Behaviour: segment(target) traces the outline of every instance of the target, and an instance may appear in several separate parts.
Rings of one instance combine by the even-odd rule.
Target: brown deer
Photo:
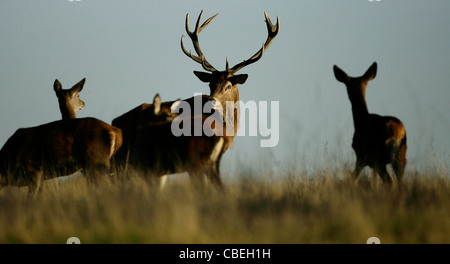
[[[202,11],[198,17],[195,30],[191,32],[189,28],[189,14],[186,15],[186,30],[192,42],[197,55],[193,55],[184,48],[183,35],[181,39],[181,48],[184,53],[204,68],[207,72],[193,72],[201,81],[209,83],[210,91],[210,96],[200,96],[202,110],[207,102],[214,101],[220,103],[224,126],[211,128],[215,133],[212,138],[204,139],[205,135],[191,137],[183,136],[176,138],[168,128],[163,126],[158,127],[150,126],[146,130],[151,130],[159,136],[155,138],[147,136],[143,141],[147,141],[149,146],[153,145],[163,151],[167,148],[176,153],[177,158],[173,158],[169,152],[162,154],[158,157],[159,166],[167,173],[179,172],[184,170],[193,171],[193,164],[199,164],[214,156],[214,165],[210,165],[215,169],[204,169],[208,171],[216,171],[209,177],[214,182],[221,186],[221,181],[218,169],[220,158],[223,154],[232,144],[234,136],[239,126],[239,97],[238,84],[242,84],[247,80],[248,74],[235,75],[236,72],[246,66],[258,61],[269,46],[279,31],[279,21],[277,17],[277,23],[274,27],[266,12],[265,14],[268,37],[262,48],[249,59],[229,68],[227,58],[225,71],[218,71],[206,60],[200,48],[198,40],[199,34],[218,14],[208,19],[200,26]],[[115,119],[112,124],[117,126],[124,130],[135,131],[123,137],[125,141],[130,134],[141,139],[142,135],[135,136],[137,124],[147,124],[154,115],[154,111],[147,111],[151,114],[145,114],[148,105],[143,104],[122,116],[121,124]],[[182,100],[190,105],[190,109],[194,109],[197,96]],[[161,108],[170,109],[174,101],[161,103]],[[198,115],[190,118],[205,121],[208,115]],[[233,113],[226,113],[227,102],[231,102]],[[153,153],[146,155],[142,154],[138,157],[154,158]],[[122,148],[120,153],[130,153],[130,149]],[[139,163],[154,162],[149,160],[135,160]],[[194,156],[197,161],[193,162],[186,155]],[[198,168],[204,168],[209,166],[198,165]],[[122,162],[125,155],[119,155],[115,158],[122,157]],[[220,154],[216,155],[217,149],[221,149]],[[176,164],[178,169],[173,168],[172,163]],[[232,134],[226,131],[232,129]],[[227,117],[233,116],[232,121]],[[122,119],[129,119],[125,123]],[[160,140],[164,136],[166,141]],[[127,123],[128,128],[122,125]],[[148,151],[153,152],[148,146]],[[183,146],[178,149],[176,146]],[[217,136],[218,133],[223,137]]]
[[[42,181],[76,172],[81,168],[90,182],[95,181],[97,176],[109,175],[110,160],[120,147],[122,143],[122,135],[121,130],[95,118],[69,118],[29,128],[20,128],[9,138],[0,151],[0,186],[10,185],[19,186],[29,186],[29,194],[35,193],[39,188]],[[55,80],[55,88],[60,86],[59,82]],[[83,81],[78,87],[84,85]],[[62,114],[66,112],[61,110]]]
[[[80,99],[79,94],[82,90],[86,80],[84,77],[82,80],[69,89],[62,89],[61,83],[56,79],[54,83],[54,90],[57,97],[60,110],[63,120],[68,119],[72,119],[77,118],[76,112],[84,108],[86,103]]]
[[[121,129],[123,137],[123,142],[122,146],[115,155],[113,160],[116,168],[116,170],[127,173],[127,169],[130,162],[130,151],[137,147],[140,147],[137,137],[138,129],[140,127],[165,123],[174,119],[173,115],[170,108],[174,102],[161,104],[161,100],[159,94],[156,94],[153,100],[153,104],[144,103],[125,113],[120,116],[112,120],[112,125]],[[132,155],[132,157],[136,159],[140,157]],[[134,163],[132,159],[131,163]]]
[[[62,86],[58,79],[55,80],[54,85],[54,90],[56,95],[58,99],[58,103],[63,120],[66,119],[76,118],[76,112],[84,108],[86,103],[80,99],[79,94],[83,88],[86,79],[84,78],[79,82],[69,89],[62,89]],[[80,169],[74,173],[78,173],[83,169]],[[83,175],[77,174],[79,177]],[[56,178],[53,180],[57,180],[60,178]]]
[[[216,123],[210,123],[205,128],[200,136],[185,136],[187,135],[175,136],[172,132],[172,127],[175,121],[177,126],[184,126],[189,122],[191,135],[193,135],[194,125],[198,118],[198,123],[203,124],[206,122],[210,122],[209,115],[188,116],[182,119],[174,120],[171,116],[171,110],[161,106],[159,95],[155,95],[154,104],[147,106],[154,110],[154,115],[159,117],[161,121],[152,121],[142,124],[134,124],[131,130],[127,123],[131,120],[119,117],[112,123],[120,127],[124,124],[124,146],[129,147],[119,150],[114,160],[126,166],[125,171],[126,172],[135,170],[142,173],[148,179],[155,177],[165,176],[165,174],[187,172],[196,183],[202,185],[204,184],[203,176],[204,172],[212,182],[219,187],[223,186],[219,173],[219,165],[225,143],[229,138],[225,136],[219,136],[225,132],[219,129],[226,129],[222,126],[216,126]],[[165,177],[162,177],[161,186],[165,181]],[[213,120],[219,124],[221,120]],[[210,136],[204,134],[208,132]]]
[[[86,79],[85,78],[79,82],[69,89],[62,89],[61,83],[56,79],[54,83],[54,90],[58,100],[60,111],[62,115],[62,119],[76,118],[76,111],[83,109],[86,103],[79,98],[79,93],[83,88]]]
[[[240,110],[239,105],[239,95],[238,84],[244,84],[248,77],[248,74],[235,74],[240,70],[245,67],[258,61],[277,35],[279,31],[279,19],[277,16],[277,24],[273,25],[266,12],[264,13],[268,36],[261,49],[248,59],[229,68],[228,56],[226,60],[226,67],[225,71],[218,71],[207,61],[200,47],[198,38],[199,34],[218,14],[215,15],[208,19],[200,26],[200,22],[203,11],[201,11],[196,23],[194,32],[191,32],[189,26],[189,14],[186,15],[186,24],[185,22],[186,31],[192,42],[195,51],[197,55],[194,55],[186,50],[183,43],[184,35],[181,39],[181,47],[183,52],[194,61],[202,65],[203,69],[208,72],[194,71],[194,74],[203,82],[209,83],[210,93],[210,97],[222,105],[224,121],[224,124],[229,126],[232,121],[232,128],[227,128],[235,131],[233,135],[235,135],[239,127]],[[224,152],[232,145],[233,137],[224,148]],[[227,102],[231,108],[233,109],[227,109]],[[228,113],[229,110],[234,111],[234,113]],[[233,120],[228,120],[231,116]]]
[[[365,93],[368,82],[376,77],[377,65],[375,61],[369,68],[363,76],[359,77],[350,77],[335,64],[333,69],[336,79],[346,85],[348,94],[352,107],[354,125],[355,129],[352,146],[356,155],[356,164],[352,176],[356,180],[364,166],[369,166],[378,174],[384,182],[391,183],[391,179],[387,171],[386,166],[391,164],[398,180],[399,187],[402,187],[402,180],[406,163],[406,152],[407,148],[406,141],[406,131],[401,121],[395,117],[389,116],[383,116],[369,113],[365,98]]]

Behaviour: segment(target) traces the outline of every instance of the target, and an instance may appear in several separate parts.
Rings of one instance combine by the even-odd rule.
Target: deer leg
[[[34,172],[30,172],[32,179],[31,177],[31,182],[28,188],[28,193],[29,197],[36,197],[37,194],[41,185],[43,176],[43,172],[40,170],[41,171]]]
[[[388,153],[392,167],[396,175],[396,177],[398,181],[399,187],[402,185],[403,176],[404,172],[404,169],[406,165],[406,138],[404,138],[399,145],[397,142],[393,143],[391,143],[395,140],[391,140],[388,144]]]
[[[129,160],[130,152],[128,149],[126,156],[125,161],[123,161],[117,162],[116,167],[119,168],[120,171],[122,175],[121,177],[124,179],[129,180],[130,178],[130,165]]]
[[[148,168],[145,168],[141,170],[139,169],[131,168],[130,172],[132,172],[134,176],[138,176],[143,179],[148,186],[153,189],[154,188],[160,190],[164,188],[167,177],[167,174],[163,174],[164,172],[158,170],[154,171]]]
[[[377,168],[375,170],[376,173],[380,176],[384,183],[388,183],[390,185],[392,182],[391,178],[387,171],[386,166],[387,165],[380,165],[382,166],[377,166]]]
[[[118,174],[118,172],[115,166],[114,165],[110,165],[108,168],[108,179],[110,179],[111,183],[115,183],[118,182],[117,176]]]
[[[203,190],[206,184],[205,179],[204,171],[195,169],[196,170],[189,170],[188,173],[192,183],[194,187],[198,188]]]
[[[356,161],[355,168],[351,175],[352,179],[355,180],[356,180],[364,167],[364,165],[357,159]]]
[[[402,145],[401,149],[400,150],[397,154],[395,158],[392,163],[393,168],[395,172],[398,182],[398,183],[400,187],[403,183],[403,178],[404,172],[406,165],[406,145]]]
[[[168,176],[167,174],[162,176],[159,179],[159,190],[161,190],[165,187],[167,180]]]
[[[1,172],[0,175],[0,192],[2,188],[7,185],[7,180],[4,178],[2,178],[7,176],[3,175],[2,174]]]
[[[166,184],[168,176],[168,174],[160,175],[162,174],[155,174],[154,172],[148,171],[144,171],[143,174],[144,174],[144,178],[147,183],[151,188],[155,188],[159,190],[163,190]]]
[[[217,187],[223,190],[223,183],[221,179],[219,168],[220,168],[220,162],[223,152],[225,146],[225,142],[223,137],[219,137],[215,144],[214,148],[213,148],[209,157],[209,161],[207,163],[208,168],[207,175],[208,179]]]
[[[85,168],[82,170],[86,173],[84,175],[86,179],[86,182],[89,184],[93,184],[95,181],[95,175],[94,177],[95,173],[94,170],[93,170],[90,168]]]
[[[406,160],[404,159],[397,159],[392,162],[392,166],[395,173],[397,179],[397,183],[399,192],[402,192],[403,186],[403,179],[404,169],[406,164]]]
[[[103,164],[95,164],[93,165],[89,165],[87,169],[84,171],[86,171],[86,175],[85,175],[88,182],[88,183],[92,184],[97,185],[100,179],[108,179],[109,171],[109,169],[107,165]]]
[[[396,160],[395,159],[392,163],[392,165],[394,172],[395,172],[398,183],[400,186],[402,183],[403,175],[404,171],[404,167],[402,163],[401,165],[400,162]]]
[[[217,187],[222,190],[224,188],[222,180],[220,174],[219,167],[217,163],[213,163],[210,167],[207,175],[208,175],[209,180]]]

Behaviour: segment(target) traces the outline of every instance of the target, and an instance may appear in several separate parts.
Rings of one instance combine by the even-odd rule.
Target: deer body
[[[74,96],[58,96],[64,94],[58,79],[53,86],[59,99],[60,109],[64,119],[34,127],[18,129],[7,141],[0,151],[0,187],[6,185],[29,186],[29,194],[34,193],[38,190],[42,180],[49,179],[70,174],[83,169],[88,181],[94,181],[96,176],[109,175],[110,161],[122,144],[122,134],[121,130],[95,118],[75,118],[75,112],[83,107],[85,103],[78,99],[78,93],[84,84],[84,80],[74,86],[77,91],[72,91]],[[65,101],[64,98],[73,98],[72,103]]]
[[[382,116],[375,114],[369,113],[365,99],[365,90],[368,82],[376,76],[377,65],[375,62],[366,72],[363,76],[355,78],[348,76],[345,72],[335,65],[334,70],[336,79],[346,85],[348,94],[352,107],[352,111],[355,131],[354,133],[352,146],[356,155],[356,164],[352,176],[355,180],[358,177],[361,171],[365,166],[369,166],[381,177],[383,181],[390,183],[391,179],[386,169],[386,165],[391,164],[398,180],[400,187],[406,164],[406,131],[401,121],[395,117],[389,116]]]
[[[223,186],[218,171],[220,159],[223,153],[223,148],[229,144],[230,137],[216,135],[221,135],[213,123],[212,128],[214,136],[206,136],[203,130],[202,135],[194,136],[194,123],[202,126],[209,116],[203,114],[195,116],[190,115],[185,118],[174,120],[179,115],[173,115],[171,106],[178,101],[160,103],[159,95],[155,95],[154,104],[143,104],[114,119],[112,124],[122,129],[124,137],[124,142],[123,146],[114,157],[114,161],[122,170],[125,168],[142,172],[147,177],[183,172],[187,172],[200,182],[204,172],[217,186]],[[190,135],[175,136],[172,131],[173,121],[179,126],[189,125]],[[204,105],[210,97],[201,95],[200,106]],[[194,97],[185,100],[190,105],[194,105]]]
[[[117,128],[111,129],[110,125],[94,118],[81,118],[56,121],[35,127],[18,129],[8,140],[0,151],[0,161],[2,181],[0,185],[30,186],[30,193],[37,190],[41,181],[73,173],[81,167],[88,176],[93,178],[96,174],[107,173],[110,163],[110,159],[120,145],[120,132]]]
[[[177,121],[169,121],[164,123],[152,124],[138,128],[128,154],[128,164],[133,168],[143,171],[146,176],[163,176],[161,175],[183,172],[188,172],[190,177],[203,184],[204,173],[217,187],[222,187],[222,182],[219,173],[219,165],[224,146],[228,143],[228,138],[224,136],[217,136],[214,125],[212,128],[214,135],[210,136],[205,135],[205,131],[199,136],[188,136],[184,135],[178,136],[173,135],[172,130],[172,122],[179,122]],[[191,125],[191,130],[193,134],[193,125],[197,120],[202,125],[210,116],[206,115],[191,116],[179,123],[189,121]],[[182,126],[187,124],[179,124]]]
[[[81,92],[85,83],[86,79],[85,78],[76,84],[71,88],[66,90],[62,88],[61,83],[57,80],[55,80],[54,85],[54,90],[57,97],[60,110],[63,120],[72,119],[77,118],[76,113],[79,110],[83,109],[86,103],[79,98],[79,92]],[[108,160],[107,164],[108,170],[110,167],[110,160],[116,153],[120,149],[123,144],[123,132],[119,129],[117,127],[111,126],[102,121],[98,120],[93,121],[89,119],[80,122],[90,123],[94,126],[97,125],[97,128],[93,130],[93,133],[99,133],[100,131],[103,133],[108,133],[110,136],[109,140],[105,140],[104,142],[100,143],[110,147],[112,151],[110,157],[104,156],[106,154],[101,154],[102,158]],[[98,136],[99,142],[93,142],[98,144],[103,139],[98,135],[94,135],[93,139]]]
[[[114,157],[114,162],[117,169],[123,171],[128,166],[131,161],[134,165],[139,164],[141,165],[137,167],[143,167],[143,165],[149,161],[143,161],[145,156],[134,155],[135,151],[143,152],[145,150],[136,150],[144,147],[144,144],[140,144],[138,140],[144,137],[138,134],[143,130],[139,127],[151,126],[155,126],[158,124],[165,123],[172,120],[171,116],[170,105],[166,103],[162,106],[159,94],[156,94],[154,98],[153,104],[149,104],[145,103],[140,105],[116,118],[112,120],[112,125],[121,129],[123,136],[123,144],[121,148]],[[152,148],[152,146],[145,145],[145,147],[149,147]]]

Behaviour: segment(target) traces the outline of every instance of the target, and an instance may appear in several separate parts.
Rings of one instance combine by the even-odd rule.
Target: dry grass
[[[416,171],[405,174],[405,188],[401,194],[395,187],[390,189],[376,180],[363,177],[357,183],[349,181],[347,172],[326,170],[317,173],[284,172],[280,175],[239,175],[226,178],[226,192],[222,193],[212,188],[201,191],[194,188],[187,179],[170,181],[164,190],[160,191],[150,186],[138,176],[119,184],[104,183],[96,187],[86,185],[83,178],[63,184],[47,183],[43,191],[33,198],[28,198],[26,189],[10,187],[0,190],[0,243],[64,243],[70,236],[80,237],[82,243],[364,243],[370,236],[380,237],[382,243],[450,243],[450,180],[446,171]]]

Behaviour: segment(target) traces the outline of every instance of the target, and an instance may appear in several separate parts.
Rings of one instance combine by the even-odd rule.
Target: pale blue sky
[[[232,65],[250,57],[260,48],[267,36],[264,20],[264,10],[268,13],[273,22],[280,16],[280,33],[260,61],[239,71],[250,75],[247,82],[239,87],[241,100],[280,101],[280,141],[278,147],[263,149],[259,147],[259,139],[254,137],[237,137],[234,147],[225,154],[222,164],[224,173],[248,167],[296,164],[300,168],[346,161],[353,167],[354,156],[351,146],[353,127],[350,104],[343,85],[335,80],[332,67],[335,63],[352,76],[362,75],[375,60],[378,64],[377,77],[369,84],[366,95],[369,111],[382,115],[393,115],[402,120],[407,130],[409,169],[434,164],[449,165],[450,129],[450,0],[383,0],[379,2],[364,0],[266,1],[256,0],[234,1],[188,1],[86,0],[71,2],[63,0],[41,1],[20,1],[6,0],[0,2],[0,121],[0,146],[20,127],[29,127],[60,119],[59,109],[52,87],[55,77],[59,79],[64,88],[68,88],[83,78],[88,78],[80,97],[86,102],[86,108],[77,113],[79,117],[93,116],[110,123],[113,118],[144,102],[150,102],[157,91],[164,101],[191,97],[195,92],[208,93],[208,86],[197,79],[191,71],[203,69],[182,53],[180,46],[181,35],[185,33],[185,14],[190,12],[192,28],[199,13],[203,8],[205,19],[215,14],[221,13],[200,35],[201,46],[208,60],[218,69],[224,69],[226,55]],[[186,38],[185,47],[192,49],[191,43]]]

